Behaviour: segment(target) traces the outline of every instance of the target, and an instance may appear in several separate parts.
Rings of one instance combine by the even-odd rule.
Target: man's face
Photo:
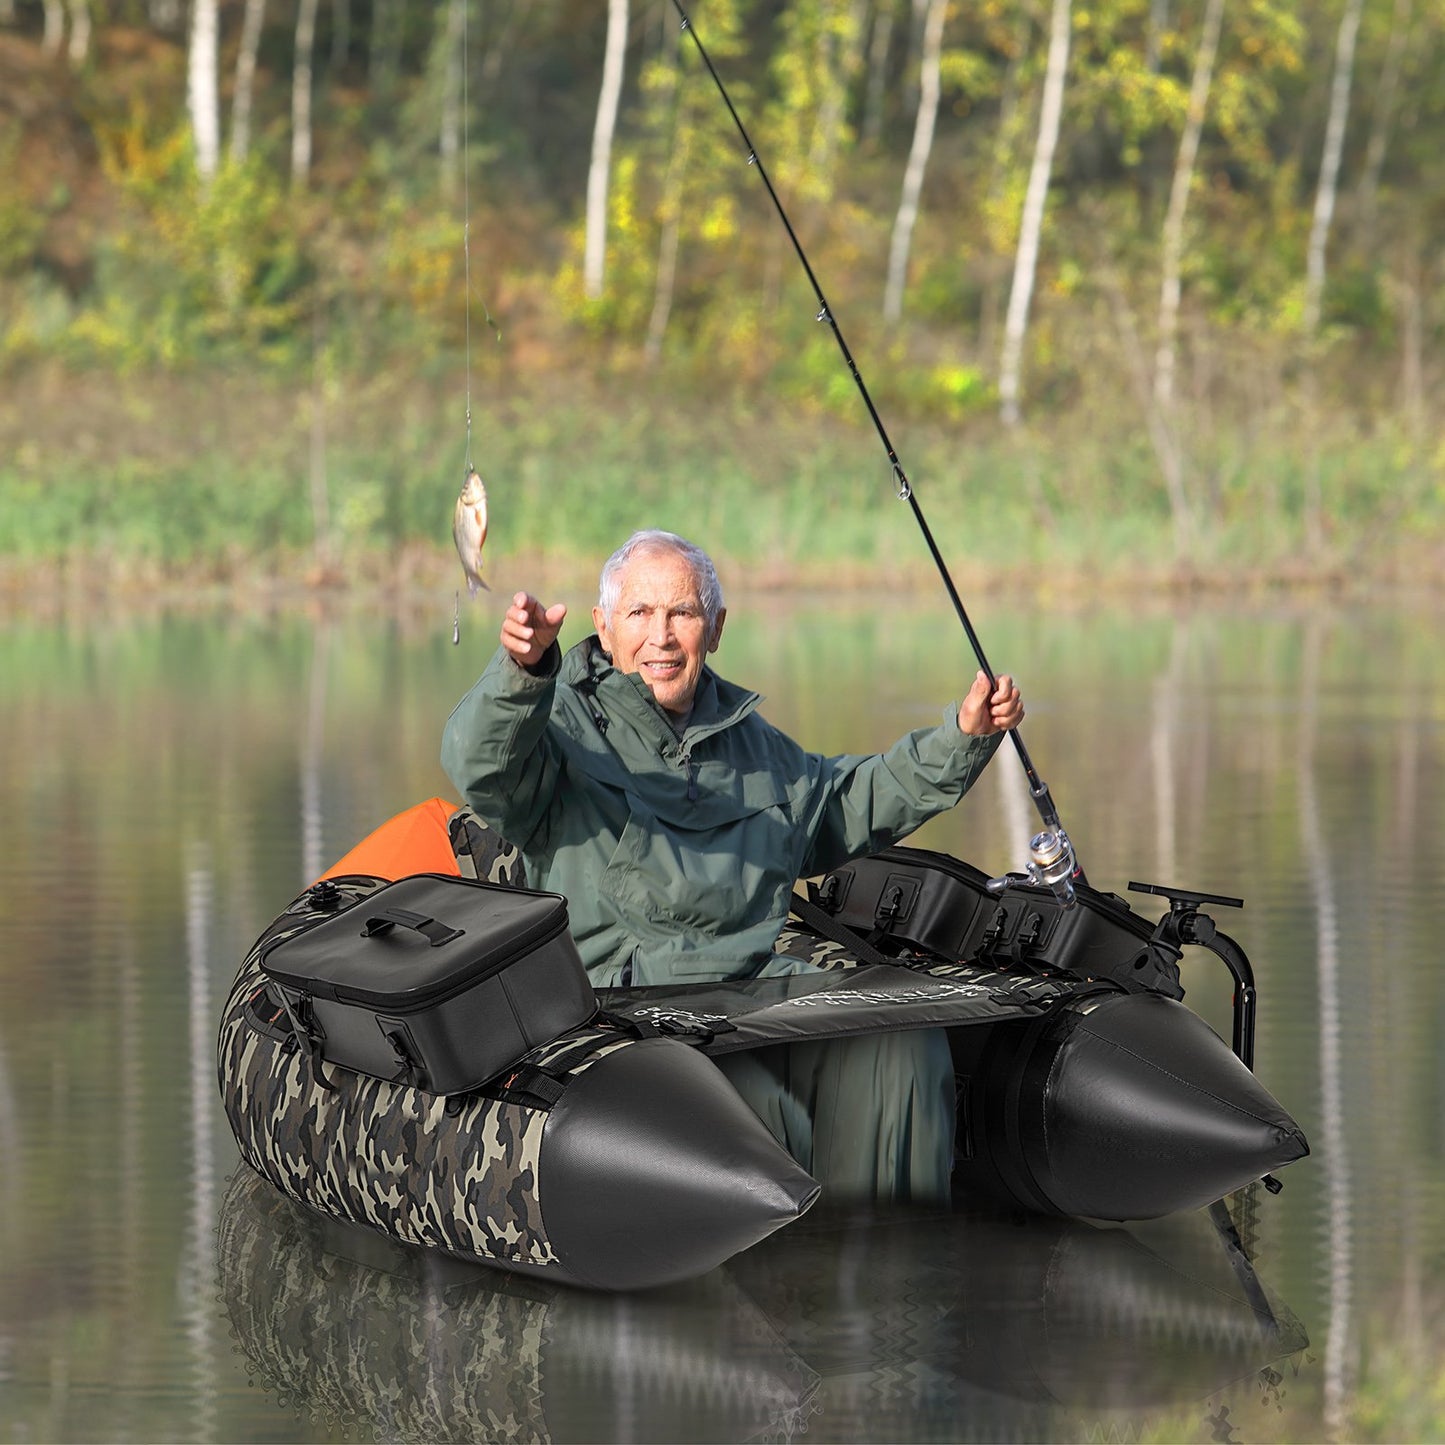
[[[640,675],[662,708],[683,715],[690,710],[707,654],[717,649],[726,612],[720,612],[711,630],[707,625],[691,565],[678,553],[660,550],[635,553],[623,568],[617,604],[610,617],[594,606],[593,621],[602,645],[620,672]]]

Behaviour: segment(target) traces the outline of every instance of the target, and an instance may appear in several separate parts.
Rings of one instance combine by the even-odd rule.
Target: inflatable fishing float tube
[[[944,855],[897,847],[839,870],[812,887],[776,946],[811,966],[786,977],[591,992],[565,928],[565,901],[526,889],[518,854],[467,811],[435,798],[391,819],[288,905],[246,954],[224,1008],[218,1043],[220,1092],[244,1162],[282,1193],[326,1216],[507,1270],[605,1290],[644,1288],[701,1275],[800,1217],[820,1191],[741,1098],[712,1059],[774,1044],[943,1027],[949,1035],[958,1097],[954,1200],[1099,1220],[1146,1219],[1204,1206],[1308,1154],[1301,1129],[1251,1072],[1254,990],[1247,958],[1200,908],[1211,896],[1169,891],[1170,912],[1153,924],[1116,897],[1084,887],[1068,902],[1020,877],[1000,882]],[[1236,983],[1233,1049],[1183,1003],[1177,965],[1184,944],[1201,944],[1226,961]]]

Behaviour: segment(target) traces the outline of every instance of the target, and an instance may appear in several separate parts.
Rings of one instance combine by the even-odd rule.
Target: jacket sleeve
[[[814,758],[819,771],[809,832],[810,842],[800,876],[812,876],[901,841],[928,820],[954,806],[974,782],[1001,743],[1002,733],[978,739],[964,734],[957,726],[957,704],[951,704],[940,727],[909,732],[883,754]]]
[[[478,815],[515,846],[524,847],[541,824],[556,793],[562,769],[561,757],[547,730],[555,694],[560,652],[555,643],[534,671],[522,668],[504,649],[499,648],[476,683],[450,714],[443,732],[441,763],[450,779]]]

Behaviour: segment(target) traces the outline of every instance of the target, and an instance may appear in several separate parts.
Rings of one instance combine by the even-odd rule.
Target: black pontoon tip
[[[1090,1000],[1035,1024],[1001,1026],[974,1040],[968,1030],[955,1030],[959,1074],[967,1080],[963,1154],[957,1171],[960,1189],[1003,1195],[1036,1209],[1098,1220],[1146,1219],[1201,1207],[1309,1153],[1301,1128],[1215,1032],[1185,1005],[1156,994],[1140,993]]]
[[[596,1289],[647,1288],[699,1275],[794,1220],[814,1204],[820,1185],[785,1152],[711,1061],[680,1041],[656,1038],[613,1052],[578,1074],[551,1113],[539,1162],[547,1230],[565,1278]]]

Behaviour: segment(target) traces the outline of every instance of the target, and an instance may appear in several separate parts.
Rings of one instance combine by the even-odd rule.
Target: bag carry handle
[[[428,939],[431,947],[441,946],[463,935],[464,930],[451,928],[428,916],[397,907],[387,907],[379,915],[368,917],[361,936],[370,937],[383,934],[398,925],[416,931]]]

